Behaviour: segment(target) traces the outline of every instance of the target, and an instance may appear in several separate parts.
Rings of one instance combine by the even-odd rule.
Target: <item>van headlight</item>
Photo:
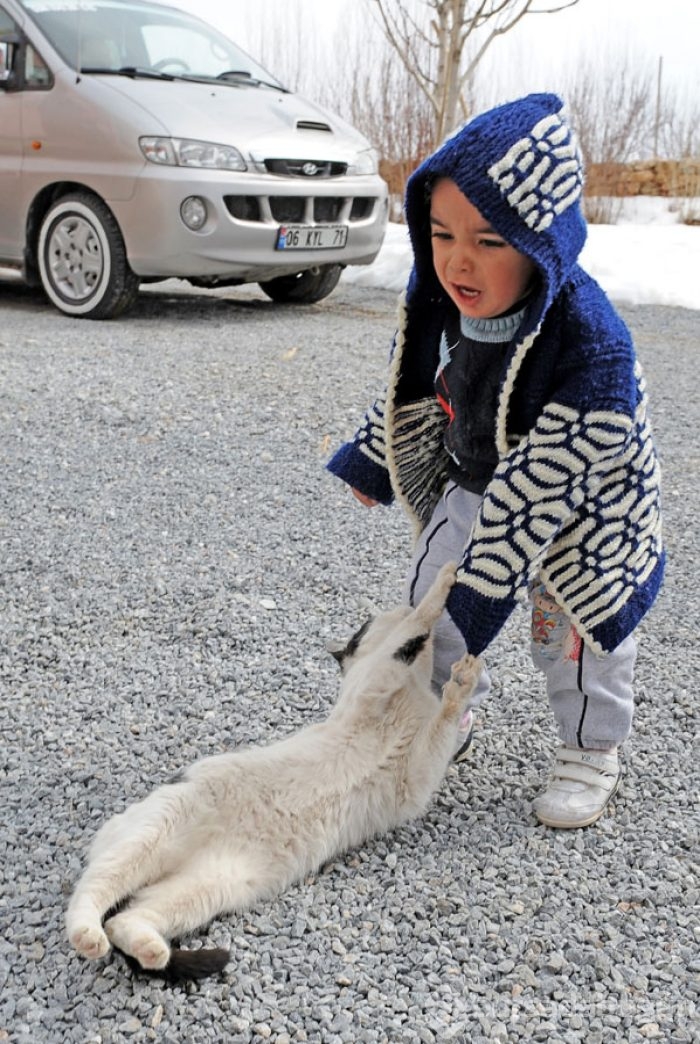
[[[241,153],[233,146],[187,139],[163,137],[141,137],[138,142],[146,160],[156,164],[239,171],[245,171],[247,166]]]
[[[347,174],[358,175],[372,175],[378,173],[378,155],[375,149],[368,149],[357,153],[353,161],[348,167]]]

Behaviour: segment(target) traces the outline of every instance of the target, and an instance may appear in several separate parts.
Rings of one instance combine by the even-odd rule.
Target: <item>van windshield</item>
[[[20,0],[22,6],[68,65],[83,72],[146,74],[163,74],[163,78],[220,79],[237,85],[264,86],[283,89],[280,83],[223,34],[200,20],[174,8],[137,0]]]

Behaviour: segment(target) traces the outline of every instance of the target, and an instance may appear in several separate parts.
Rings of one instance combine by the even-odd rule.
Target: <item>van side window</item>
[[[14,47],[9,38],[14,36],[17,31],[17,26],[4,9],[0,6],[0,80],[7,80],[12,70],[12,66]]]
[[[46,64],[40,54],[36,51],[32,45],[27,44],[25,52],[24,71],[24,86],[29,89],[43,88],[50,87],[52,78],[51,74]]]
[[[12,85],[14,89],[47,89],[53,84],[53,77],[45,61],[38,52],[21,33],[17,25],[4,9],[0,6],[0,81],[8,81],[12,74],[15,78]]]
[[[0,80],[6,80],[10,73],[9,65],[11,61],[10,47],[6,42],[0,41]]]

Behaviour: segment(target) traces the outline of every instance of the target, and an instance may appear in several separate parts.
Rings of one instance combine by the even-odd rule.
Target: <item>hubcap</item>
[[[52,230],[47,246],[47,262],[53,282],[57,289],[66,299],[77,302],[86,300],[95,291],[103,272],[104,258],[101,244],[94,228],[88,221],[78,215],[69,215],[59,221]]]

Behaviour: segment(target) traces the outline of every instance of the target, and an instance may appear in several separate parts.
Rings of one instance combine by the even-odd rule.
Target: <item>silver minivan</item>
[[[61,312],[94,319],[114,317],[131,305],[141,283],[181,276],[200,288],[255,282],[275,301],[305,303],[319,301],[333,290],[344,266],[370,264],[379,251],[387,223],[387,189],[377,170],[377,155],[366,140],[343,120],[285,88],[222,33],[185,12],[147,0],[0,0],[0,265],[19,268],[29,284],[40,285]]]

